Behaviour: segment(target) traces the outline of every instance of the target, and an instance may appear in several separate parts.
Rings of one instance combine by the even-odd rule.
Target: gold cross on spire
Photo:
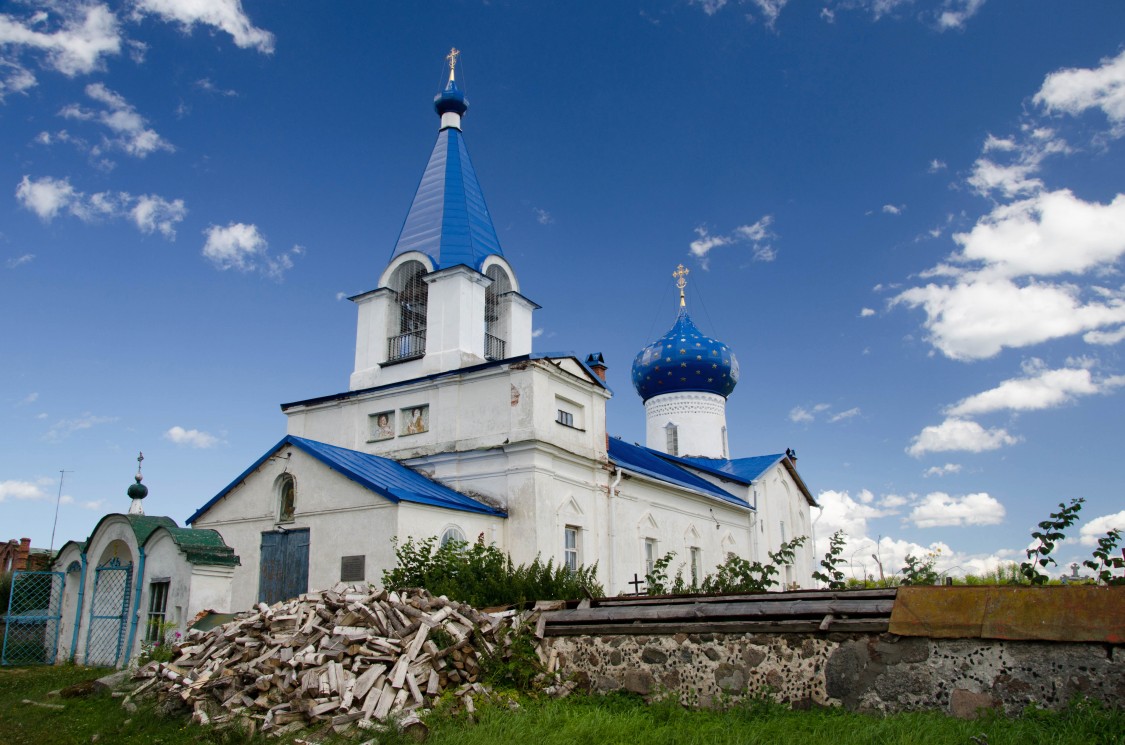
[[[691,272],[680,263],[677,268],[672,274],[673,277],[677,279],[676,284],[680,291],[680,307],[685,307],[686,303],[684,289],[687,283],[686,277]]]
[[[457,58],[462,53],[453,46],[445,58],[449,63],[449,68],[450,72],[449,77],[450,82],[454,81],[455,77],[455,67],[457,62]]]

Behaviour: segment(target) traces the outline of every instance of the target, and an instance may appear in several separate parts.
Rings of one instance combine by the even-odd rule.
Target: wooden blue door
[[[283,532],[262,532],[261,543],[259,585],[259,602],[270,604],[295,597],[308,591],[308,568],[310,533],[309,529],[296,529]]]

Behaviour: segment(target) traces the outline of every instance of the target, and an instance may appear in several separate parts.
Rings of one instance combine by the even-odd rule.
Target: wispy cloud
[[[838,413],[831,416],[828,421],[831,423],[835,423],[849,419],[854,417],[860,415],[861,411],[860,407],[854,407],[852,408]]]
[[[203,78],[196,81],[194,85],[198,89],[205,92],[226,97],[238,97],[238,92],[232,89],[224,89],[219,87],[209,78]]]
[[[941,466],[933,466],[925,470],[922,476],[926,478],[933,477],[939,477],[951,474],[959,473],[962,469],[961,464],[947,463]]]
[[[175,240],[175,226],[185,218],[187,211],[183,199],[167,200],[156,195],[134,196],[126,192],[102,192],[88,195],[74,188],[68,178],[56,179],[49,177],[33,179],[26,174],[16,188],[16,199],[22,207],[33,212],[45,222],[49,222],[59,215],[65,213],[89,223],[105,219],[128,219],[140,232],[148,234],[158,232],[168,240]]]
[[[64,118],[82,121],[95,121],[109,129],[113,136],[104,138],[103,148],[120,150],[134,157],[143,158],[159,150],[173,152],[175,148],[148,126],[148,122],[119,94],[107,88],[101,83],[93,83],[84,88],[87,96],[104,107],[100,110],[87,109],[77,104],[69,104],[58,113]],[[95,156],[100,155],[103,147],[95,147],[90,153]]]
[[[882,212],[886,214],[899,215],[906,209],[906,205],[883,204],[882,208]]]
[[[186,34],[198,24],[212,27],[226,32],[240,48],[254,49],[267,55],[274,51],[274,35],[253,25],[243,9],[241,0],[135,0],[134,16],[155,15],[166,21],[180,24]]]
[[[772,215],[765,215],[754,223],[738,226],[729,235],[712,235],[704,225],[694,228],[697,238],[688,245],[690,254],[700,260],[701,266],[705,269],[709,268],[710,252],[716,248],[737,244],[750,245],[752,261],[770,262],[776,258],[776,252],[770,241],[778,236],[770,230],[773,220]]]
[[[869,308],[865,307],[861,309],[859,316],[863,318],[871,317],[876,315],[876,310]]]
[[[550,213],[547,210],[539,208],[534,208],[537,222],[542,225],[546,225],[554,223],[554,219]]]
[[[35,54],[42,65],[70,77],[90,73],[103,68],[105,57],[119,54],[122,46],[122,37],[117,18],[106,4],[97,2],[71,3],[40,3],[37,9],[23,18],[8,14],[0,14],[0,48],[15,54]],[[6,66],[7,71],[5,87],[11,90],[25,90],[34,84],[34,76],[24,67],[8,57]],[[14,75],[16,81],[14,85],[10,82]]]
[[[116,422],[119,417],[93,415],[88,412],[79,417],[61,420],[52,425],[43,438],[47,442],[56,442],[65,440],[75,433],[101,425]]]
[[[26,253],[16,257],[11,258],[6,261],[6,267],[10,269],[14,269],[27,264],[34,260],[36,254]]]

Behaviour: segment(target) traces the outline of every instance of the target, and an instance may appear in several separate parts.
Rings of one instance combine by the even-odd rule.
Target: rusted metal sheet
[[[897,635],[942,638],[972,638],[1085,642],[1125,643],[1125,587],[1069,586],[1031,587],[981,586],[964,587],[911,586],[900,588],[892,611],[889,631]]]

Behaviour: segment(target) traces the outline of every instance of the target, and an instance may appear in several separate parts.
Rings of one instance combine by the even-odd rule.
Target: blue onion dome
[[[451,112],[460,115],[464,115],[468,108],[469,104],[463,93],[457,86],[454,80],[451,79],[445,89],[434,98],[434,107],[439,116]]]
[[[681,307],[676,323],[667,334],[646,347],[636,356],[632,368],[633,384],[644,402],[657,395],[674,392],[706,392],[728,397],[733,391],[739,379],[739,367],[733,352],[721,342],[702,334],[691,319],[685,308]]]

